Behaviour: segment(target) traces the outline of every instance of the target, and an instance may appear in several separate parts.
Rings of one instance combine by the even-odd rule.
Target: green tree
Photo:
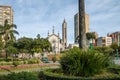
[[[3,46],[2,37],[0,35],[0,58],[2,53],[3,49]]]
[[[16,48],[12,46],[8,46],[5,50],[6,50],[6,53],[12,55],[13,58],[16,58],[16,54],[18,54],[18,52],[17,48]]]
[[[13,55],[11,56],[15,55],[15,57],[17,53],[18,55],[18,51],[16,47],[15,46],[15,41],[11,40],[10,40],[6,43],[5,48],[5,49],[7,56]]]
[[[15,44],[15,46],[19,51],[21,53],[30,53],[31,52],[33,39],[32,38],[22,37],[23,38],[19,38]]]
[[[96,39],[96,37],[93,33],[89,32],[87,34],[86,32],[86,37],[88,40],[92,39]]]
[[[6,43],[5,48],[6,48],[10,46],[14,46],[15,42],[11,40],[10,40]]]
[[[53,63],[54,63],[58,60],[57,59],[55,54],[52,58]]]
[[[3,46],[4,51],[5,49],[6,43],[11,40],[15,41],[16,40],[14,34],[19,34],[15,29],[14,31],[14,27],[16,30],[17,26],[14,24],[10,24],[12,25],[8,24],[8,20],[5,20],[5,24],[3,25],[4,26],[0,25],[0,35],[2,36]],[[7,52],[6,54],[6,60],[7,58]]]
[[[96,39],[96,37],[93,33],[89,32],[85,34],[87,35],[86,36],[87,40],[94,39]],[[77,36],[75,40],[75,42],[78,42],[79,38],[79,36]]]
[[[118,49],[119,55],[120,53],[120,47],[119,45]]]
[[[40,33],[39,35],[38,33],[37,38],[34,39],[31,45],[32,50],[31,48],[31,54],[33,55],[35,53],[41,53],[42,52],[42,48],[41,44],[42,44],[40,37]]]
[[[28,53],[30,51],[32,42],[33,42],[33,39],[32,38],[22,37],[23,38],[19,38],[17,41],[15,46],[18,48],[21,53]]]
[[[79,39],[79,36],[77,36],[75,40],[75,43],[78,43]]]
[[[86,34],[86,35],[88,42],[90,46],[89,47],[91,50],[93,47],[93,41],[92,43],[93,39],[96,39],[96,37],[93,33],[89,32],[87,33]]]
[[[11,40],[15,41],[15,37],[14,34],[18,34],[16,35],[20,34],[15,30],[14,31],[14,27],[16,30],[17,26],[14,24],[10,24],[12,25],[8,24],[8,20],[5,20],[5,22],[4,26],[0,25],[0,35],[2,35],[4,43],[5,45],[7,41],[8,42],[10,40]]]
[[[38,34],[37,37],[37,39],[40,39],[40,34]]]
[[[3,48],[3,45],[2,38],[0,35],[0,52]]]
[[[41,41],[42,45],[41,43],[42,49],[43,51],[45,49],[47,51],[51,51],[51,45],[47,38],[41,38]]]
[[[34,52],[41,53],[45,50],[48,51],[52,50],[51,49],[51,45],[49,41],[45,38],[40,38],[40,33],[39,35],[38,33],[37,38],[34,39],[32,43],[32,55]]]
[[[111,48],[115,50],[119,48],[119,47],[117,43],[112,43],[110,46]]]
[[[119,47],[117,43],[113,43],[109,46],[113,49],[113,54],[115,57],[115,53],[117,56],[116,52],[117,54],[117,48],[119,52]]]

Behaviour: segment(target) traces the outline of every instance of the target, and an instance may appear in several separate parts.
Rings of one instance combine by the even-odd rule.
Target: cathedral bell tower
[[[67,47],[67,24],[65,18],[62,25],[62,37],[63,43],[65,50]]]

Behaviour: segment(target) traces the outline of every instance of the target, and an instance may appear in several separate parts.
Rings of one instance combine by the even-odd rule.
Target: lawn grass
[[[14,72],[16,73],[24,71],[30,72],[34,71],[38,72],[36,71],[40,71],[51,68],[57,68],[59,66],[57,65],[50,65],[38,66],[40,65],[31,66],[27,67],[29,66],[25,67],[24,66],[23,64],[22,68],[18,66],[19,67],[13,67],[9,69],[5,68],[7,69],[0,69],[0,75],[7,74]]]

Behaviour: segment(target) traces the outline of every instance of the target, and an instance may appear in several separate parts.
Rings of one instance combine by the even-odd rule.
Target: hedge
[[[115,74],[107,76],[103,76],[89,77],[77,77],[69,76],[61,75],[56,73],[48,72],[44,71],[46,72],[43,72],[44,79],[47,80],[120,80],[120,76]]]
[[[0,61],[0,65],[12,65],[14,63],[12,62]]]
[[[33,72],[21,72],[19,73],[13,73],[6,75],[0,75],[0,80],[39,80],[38,75],[37,73]]]

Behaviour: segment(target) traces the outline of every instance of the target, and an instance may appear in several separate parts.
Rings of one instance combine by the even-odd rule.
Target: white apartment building
[[[97,40],[97,46],[110,46],[112,43],[112,38],[110,37],[99,37]]]

